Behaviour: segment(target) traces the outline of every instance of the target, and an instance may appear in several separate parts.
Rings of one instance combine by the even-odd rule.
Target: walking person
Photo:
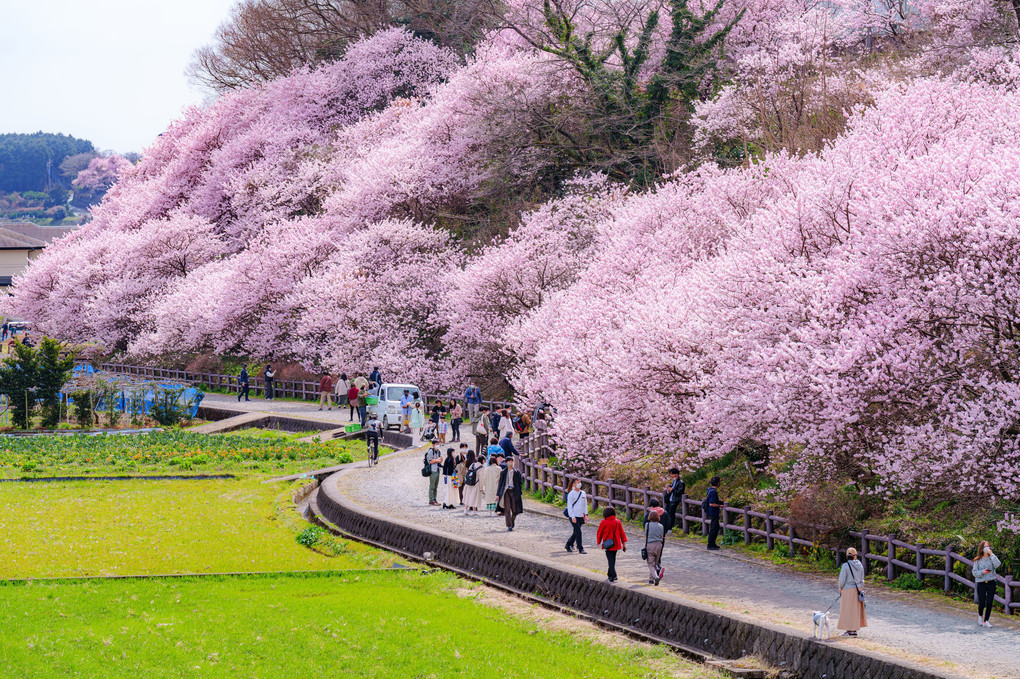
[[[464,506],[464,484],[466,476],[466,472],[467,466],[466,461],[467,445],[462,443],[455,457],[457,464],[456,470],[458,495],[459,505]]]
[[[320,380],[319,390],[320,388],[320,404],[318,409],[320,412],[323,408],[323,405],[328,405],[328,410],[332,410],[333,403],[332,399],[333,393],[333,384],[331,376],[324,371]]]
[[[500,466],[496,457],[488,457],[483,478],[483,500],[487,511],[494,517],[498,502],[498,493],[499,479],[501,472]]]
[[[603,511],[603,519],[598,526],[596,539],[598,544],[605,552],[608,565],[607,575],[609,582],[616,582],[618,578],[615,566],[618,552],[626,550],[627,538],[622,525],[616,515],[615,509],[607,506]]]
[[[367,407],[369,392],[364,389],[360,389],[357,396],[358,410],[360,421],[360,427],[365,428],[367,421]]]
[[[250,401],[249,394],[249,377],[247,369],[247,363],[244,363],[238,378],[239,389],[238,396],[238,402],[242,401],[242,395],[245,401]]]
[[[503,436],[497,443],[504,453],[505,457],[510,458],[520,456],[519,452],[515,447],[510,436]]]
[[[572,535],[567,541],[565,547],[567,552],[572,552],[576,545],[579,554],[585,554],[582,541],[582,526],[587,522],[588,514],[588,506],[586,493],[581,488],[581,483],[579,479],[574,479],[570,485],[570,490],[567,496],[567,505],[566,512],[572,528]]]
[[[264,393],[264,399],[271,402],[275,397],[275,393],[274,382],[275,372],[270,364],[267,364],[263,372],[263,376],[265,388]]]
[[[350,412],[350,421],[355,423],[355,414],[358,408],[358,398],[361,391],[357,385],[352,382],[348,391],[347,395]]]
[[[378,366],[375,366],[373,370],[368,377],[369,381],[374,383],[377,385],[382,385],[381,374]]]
[[[463,503],[465,507],[465,515],[469,515],[473,512],[477,517],[482,498],[484,465],[479,461],[473,450],[467,450],[465,462],[465,476],[463,486]]]
[[[840,611],[836,629],[845,630],[843,636],[856,637],[859,629],[867,626],[865,604],[863,600],[864,566],[858,559],[856,548],[849,548],[846,553],[847,561],[842,565],[838,580],[838,586],[840,593]]]
[[[463,409],[459,402],[454,402],[451,408],[450,412],[452,435],[452,442],[461,442],[460,428],[463,421]]]
[[[347,396],[350,387],[350,383],[345,373],[341,373],[339,379],[334,382],[334,396],[338,410],[342,411],[343,406],[349,403]]]
[[[472,416],[472,433],[475,437],[476,447],[475,445],[476,454],[480,458],[488,459],[485,453],[490,435],[490,421],[487,407],[483,406],[480,409],[480,415],[476,418]]]
[[[409,421],[412,437],[412,446],[421,441],[421,431],[424,426],[425,418],[420,401],[414,403],[410,416]]]
[[[706,509],[710,520],[710,524],[707,549],[713,551],[721,549],[716,543],[720,527],[720,512],[723,505],[718,493],[718,487],[721,482],[720,477],[714,476],[711,480],[707,495],[703,503],[703,509]]]
[[[431,446],[425,455],[425,462],[430,467],[429,486],[429,506],[438,506],[437,496],[441,470],[443,465],[443,459],[437,443],[433,442]]]
[[[672,480],[664,491],[665,514],[662,521],[664,529],[667,533],[672,529],[676,522],[676,513],[682,501],[683,496],[686,490],[684,481],[680,477],[680,471],[676,466],[668,470]]]
[[[409,389],[404,389],[403,394],[400,401],[400,405],[402,413],[402,419],[401,428],[404,433],[410,432],[410,421],[411,411],[414,401]]]
[[[457,464],[454,454],[454,448],[450,447],[447,451],[445,460],[443,461],[442,478],[442,484],[444,492],[444,500],[442,505],[444,509],[454,509],[458,503],[456,485],[456,468]]]
[[[464,396],[464,400],[467,405],[469,419],[473,423],[478,419],[479,409],[482,399],[481,392],[473,380],[466,390]]]
[[[664,569],[661,565],[661,558],[665,542],[665,530],[660,520],[661,513],[650,511],[644,527],[645,539],[645,546],[642,555],[647,562],[649,570],[649,584],[658,585],[664,573]]]
[[[507,437],[512,438],[514,431],[512,420],[508,410],[505,408],[500,411],[500,418],[496,428],[501,439]]]
[[[517,471],[514,459],[509,459],[500,473],[497,492],[499,498],[497,508],[502,508],[508,532],[512,532],[515,526],[516,516],[523,512],[522,490],[523,476]]]
[[[982,541],[979,545],[972,569],[972,573],[975,579],[978,610],[979,625],[988,628],[992,627],[989,620],[994,603],[994,597],[996,590],[996,570],[1001,564],[1000,560],[993,554],[989,541]]]

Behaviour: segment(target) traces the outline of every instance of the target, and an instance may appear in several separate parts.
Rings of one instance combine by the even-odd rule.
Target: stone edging
[[[551,602],[668,642],[730,659],[752,654],[781,669],[793,671],[801,677],[835,679],[943,679],[954,675],[937,673],[921,666],[876,655],[854,648],[818,641],[806,635],[716,610],[665,593],[610,584],[598,575],[500,547],[475,543],[445,532],[375,516],[344,497],[336,484],[346,470],[331,475],[321,483],[314,503],[324,519],[353,536],[406,553],[420,555],[431,553],[434,562],[536,596]]]

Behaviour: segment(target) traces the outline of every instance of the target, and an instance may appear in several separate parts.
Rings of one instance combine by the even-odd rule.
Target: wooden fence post
[[[632,493],[631,489],[628,485],[624,490],[625,510],[625,515],[627,518],[629,520],[633,518],[633,511],[631,507],[632,501]]]
[[[645,485],[643,493],[643,505],[646,512],[650,505],[649,491],[651,489]]]
[[[748,545],[751,544],[751,538],[750,527],[751,529],[749,510],[750,512],[750,505],[745,505],[743,512],[744,545]]]
[[[1007,575],[1004,584],[1004,599],[1005,611],[1007,615],[1014,615],[1014,609],[1012,605],[1012,589],[1015,581],[1013,579],[1012,575]]]
[[[920,583],[924,584],[924,576],[921,570],[924,568],[925,560],[922,551],[925,547],[924,543],[916,545],[915,566],[917,570],[916,577]]]
[[[608,500],[607,505],[609,507],[613,507],[614,495],[614,490],[613,485],[615,480],[611,478],[607,480],[608,485],[607,496]]]
[[[591,479],[591,495],[592,509],[593,511],[598,508],[597,491],[597,484],[595,479]]]
[[[945,557],[944,584],[944,592],[951,592],[951,579],[949,575],[952,571],[952,559],[951,555],[952,549],[952,545],[947,545]]]
[[[681,496],[681,501],[680,506],[682,530],[685,535],[689,534],[691,529],[689,519],[688,521],[687,496],[684,492]]]
[[[887,566],[887,574],[886,572],[887,581],[891,581],[895,579],[895,566],[893,562],[896,555],[896,548],[894,544],[892,535],[887,535],[887,559],[888,557]]]
[[[767,509],[765,520],[766,544],[768,550],[770,551],[774,549],[773,531],[774,527],[772,518],[773,514],[773,511]]]
[[[869,546],[868,529],[862,529],[861,546],[859,557],[863,567],[864,574],[867,575],[868,571],[868,562],[867,557]]]

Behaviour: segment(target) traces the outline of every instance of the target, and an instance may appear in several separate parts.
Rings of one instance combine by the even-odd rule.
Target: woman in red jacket
[[[606,507],[603,511],[603,519],[600,523],[597,530],[597,542],[600,547],[605,550],[608,564],[608,582],[614,582],[618,579],[615,567],[617,552],[621,550],[625,552],[627,539],[621,522],[616,516],[615,510],[611,507]]]

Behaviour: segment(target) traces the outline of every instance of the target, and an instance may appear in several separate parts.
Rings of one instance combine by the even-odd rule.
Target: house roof
[[[46,242],[36,238],[29,237],[7,229],[0,227],[0,250],[7,250],[14,249],[23,250],[40,249],[46,246]]]
[[[52,241],[74,231],[78,227],[54,227],[42,226],[28,222],[6,222],[0,221],[0,231],[11,232],[22,237],[27,237],[34,241],[41,241],[44,247]]]

